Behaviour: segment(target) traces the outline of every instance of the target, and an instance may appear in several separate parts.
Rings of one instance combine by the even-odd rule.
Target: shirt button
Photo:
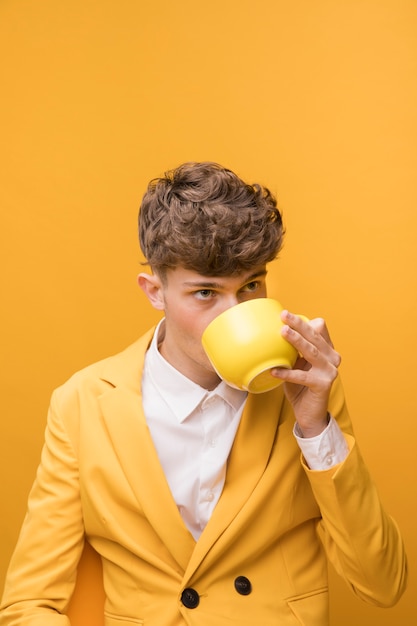
[[[213,492],[209,492],[207,495],[207,498],[206,498],[208,502],[212,502],[213,501],[215,496]]]
[[[183,604],[186,608],[193,609],[198,606],[200,600],[198,592],[192,588],[185,588],[181,595],[181,600]]]
[[[326,459],[326,463],[328,466],[332,465],[333,461],[333,457],[332,455],[328,455]]]
[[[234,584],[235,588],[238,593],[242,595],[248,595],[252,592],[252,587],[251,583],[247,577],[243,576],[239,576],[235,579]]]
[[[214,448],[215,446],[216,448],[217,443],[215,439],[211,439],[209,442],[210,447]]]

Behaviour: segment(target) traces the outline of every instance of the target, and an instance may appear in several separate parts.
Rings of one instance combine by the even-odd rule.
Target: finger
[[[341,356],[334,348],[329,335],[325,322],[320,318],[306,322],[298,316],[285,311],[282,316],[282,319],[285,323],[281,331],[284,338],[288,340],[309,363],[317,365],[326,361],[330,362],[332,366],[338,368],[341,362]]]
[[[271,369],[271,374],[277,378],[288,384],[295,385],[298,389],[298,391],[291,390],[291,395],[296,395],[302,393],[302,388],[309,388],[316,399],[324,394],[327,397],[334,382],[338,375],[338,369],[327,361],[322,367],[312,367],[308,369],[299,369],[295,368],[291,369],[275,368]]]
[[[304,334],[312,328],[316,330],[325,340],[328,343],[333,347],[333,345],[324,319],[320,318],[316,318],[309,320],[303,316],[300,316],[292,313],[287,310],[284,310],[281,315],[282,321],[296,330],[300,331],[300,334]]]

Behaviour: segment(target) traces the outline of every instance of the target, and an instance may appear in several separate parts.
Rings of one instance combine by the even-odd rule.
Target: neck
[[[159,352],[168,363],[178,371],[189,379],[203,388],[210,391],[216,387],[221,380],[217,374],[211,367],[209,363],[203,365],[194,360],[183,358],[181,354],[177,354],[174,350],[170,350],[169,342],[164,338],[158,345]]]

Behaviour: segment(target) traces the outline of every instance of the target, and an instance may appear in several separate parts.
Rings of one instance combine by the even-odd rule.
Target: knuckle
[[[310,352],[312,357],[316,359],[319,355],[319,349],[314,345],[313,344],[310,348]]]
[[[332,385],[334,381],[335,381],[339,374],[338,368],[333,366],[331,369],[330,374],[330,385]]]
[[[309,377],[308,371],[304,370],[300,370],[298,371],[299,383],[300,385],[304,386],[307,384]]]
[[[318,335],[322,334],[322,331],[326,328],[326,324],[324,319],[320,317],[318,317],[311,321],[310,325],[312,326],[314,330]]]

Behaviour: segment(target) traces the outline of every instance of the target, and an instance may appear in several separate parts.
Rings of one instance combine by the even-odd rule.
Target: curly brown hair
[[[221,276],[234,275],[271,261],[276,258],[281,247],[284,231],[281,215],[275,198],[267,188],[258,184],[248,185],[230,170],[211,162],[189,162],[167,172],[164,177],[155,179],[150,182],[142,201],[139,213],[139,238],[141,247],[147,261],[154,272],[164,277],[167,269],[179,266],[209,276]]]

